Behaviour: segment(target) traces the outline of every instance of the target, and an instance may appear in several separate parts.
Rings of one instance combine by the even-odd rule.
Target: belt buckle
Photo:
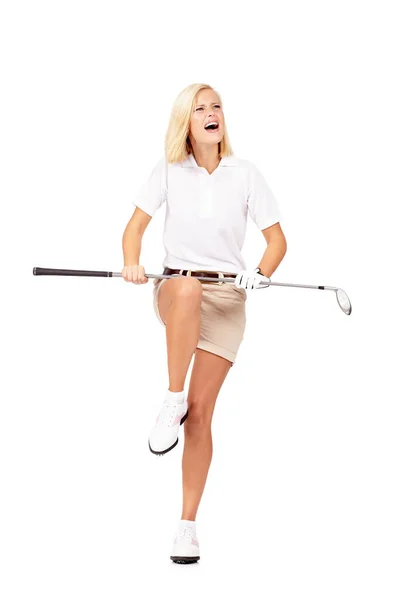
[[[179,272],[180,275],[183,275],[183,271],[186,270],[187,272],[186,276],[191,276],[192,270],[193,269],[180,269]],[[219,281],[215,282],[207,282],[210,283],[213,285],[222,285],[223,283],[223,281]],[[224,273],[222,272],[218,272],[218,277],[222,279],[224,279]]]
[[[206,282],[212,285],[223,285],[223,281],[218,281],[214,282],[210,281],[211,282]],[[218,272],[218,277],[223,279],[224,278],[224,274],[222,272]]]

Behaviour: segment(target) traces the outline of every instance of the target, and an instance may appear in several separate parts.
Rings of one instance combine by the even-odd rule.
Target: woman
[[[123,238],[124,266],[122,275],[125,280],[137,284],[148,283],[144,267],[139,264],[142,236],[155,212],[166,201],[164,240],[166,252],[163,274],[176,274],[171,279],[154,279],[153,297],[155,313],[166,330],[169,384],[161,410],[149,437],[149,449],[155,454],[163,454],[173,449],[178,442],[179,426],[185,421],[185,431],[182,463],[183,495],[182,512],[171,554],[172,561],[183,563],[196,562],[200,557],[195,521],[212,457],[211,423],[216,400],[222,385],[235,359],[245,331],[247,290],[258,286],[261,281],[267,282],[286,254],[286,240],[279,223],[281,216],[276,200],[259,170],[251,162],[234,157],[228,137],[220,95],[207,84],[192,84],[180,93],[173,106],[165,142],[165,156],[160,159],[134,202],[136,208],[125,230]],[[256,270],[247,270],[241,252],[244,240],[248,212],[264,236],[267,246]],[[235,277],[235,284],[204,282],[193,277]],[[188,393],[183,389],[193,354],[195,354]]]

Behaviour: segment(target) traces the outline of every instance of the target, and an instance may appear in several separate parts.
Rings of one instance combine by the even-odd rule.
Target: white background
[[[1,469],[1,596],[4,600],[41,599],[220,598],[237,597],[320,600],[399,599],[399,460],[398,309],[399,107],[399,25],[395,2],[315,1],[156,3],[69,1],[3,2],[1,12],[1,169],[2,371],[0,451]],[[221,93],[234,154],[258,165],[279,202],[289,250],[271,280],[343,287],[353,303],[353,315],[347,317],[339,308],[333,292],[278,287],[248,292],[246,336],[218,398],[213,424],[214,455],[197,522],[202,560],[195,566],[173,565],[169,559],[175,527],[180,517],[182,436],[176,449],[159,460],[148,451],[147,438],[168,385],[164,331],[152,309],[152,283],[138,287],[119,279],[32,276],[33,267],[122,271],[122,235],[133,209],[131,202],[161,155],[172,103],[183,88],[194,82],[209,83]],[[160,209],[144,234],[141,261],[149,274],[161,272],[164,209]],[[257,265],[265,249],[263,236],[250,219],[243,254],[249,269]]]

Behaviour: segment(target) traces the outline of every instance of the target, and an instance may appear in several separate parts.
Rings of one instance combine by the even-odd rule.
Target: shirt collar
[[[237,159],[235,155],[232,154],[228,156],[222,157],[218,166],[219,167],[233,166],[237,166]],[[198,167],[198,166],[192,153],[190,153],[187,157],[180,165],[185,168],[192,167]]]

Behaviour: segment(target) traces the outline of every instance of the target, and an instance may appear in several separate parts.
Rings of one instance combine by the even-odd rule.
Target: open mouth
[[[205,130],[208,131],[218,131],[219,127],[219,124],[216,122],[211,122],[205,126]]]

